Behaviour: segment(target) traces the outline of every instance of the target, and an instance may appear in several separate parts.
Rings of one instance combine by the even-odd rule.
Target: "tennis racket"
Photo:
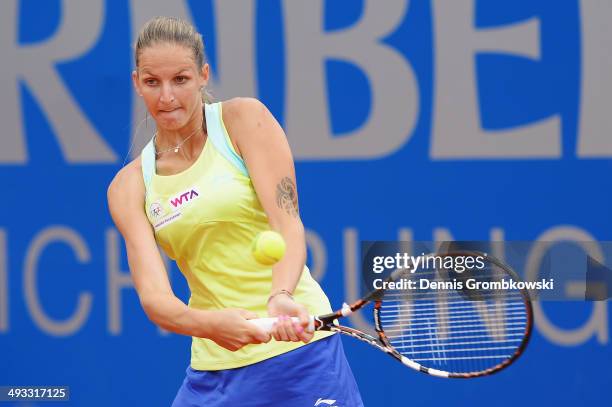
[[[476,271],[461,272],[451,269],[433,269],[417,268],[413,271],[397,270],[384,280],[386,288],[376,289],[361,299],[330,314],[311,317],[310,330],[339,332],[366,342],[396,359],[408,367],[433,376],[448,378],[473,378],[493,374],[511,365],[524,351],[531,335],[533,323],[532,307],[528,291],[511,286],[521,280],[511,268],[490,255],[472,251],[440,254],[443,256],[481,256],[483,268]],[[372,302],[376,337],[356,329],[336,324],[338,320],[363,308]],[[421,280],[440,282],[454,286],[447,289],[429,289],[407,290],[388,289],[394,284],[411,280],[418,284]],[[271,331],[276,317],[249,320],[267,331]],[[496,289],[502,281],[506,282],[507,289]]]

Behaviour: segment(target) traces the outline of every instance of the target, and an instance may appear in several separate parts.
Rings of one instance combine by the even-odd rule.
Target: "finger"
[[[296,335],[298,339],[298,341],[302,341],[306,340],[308,332],[306,330],[299,322],[294,322],[293,325],[294,330]]]
[[[277,321],[275,324],[274,322],[273,328],[271,332],[273,338],[277,341],[281,341],[281,337],[278,329],[279,325]]]
[[[306,343],[310,341],[314,335],[314,332],[308,330],[308,326],[310,325],[310,316],[307,316],[306,321],[305,319],[306,324],[304,325],[304,321],[301,317],[300,320],[301,324],[295,323],[296,328],[296,332],[300,340]],[[306,315],[308,315],[307,312]]]
[[[259,327],[253,324],[253,328],[251,332],[252,339],[257,342],[255,343],[265,343],[271,340],[271,335]]]
[[[294,330],[296,334],[298,341],[307,341],[307,333],[304,327],[298,323],[294,321]]]
[[[230,344],[225,348],[233,352],[237,351],[238,350],[242,347],[242,345],[236,344]]]
[[[307,343],[311,341],[314,336],[314,332],[309,332],[305,330],[300,334],[300,338],[302,342]]]
[[[258,332],[255,337],[255,339],[257,342],[258,343],[266,343],[270,341],[271,339],[271,334],[264,332]]]
[[[293,342],[296,342],[300,340],[296,331],[296,326],[301,326],[297,323],[293,322],[293,320],[289,317],[287,317],[287,318],[284,322],[286,333],[287,331],[288,339]]]
[[[282,316],[276,316],[276,321],[273,325],[271,333],[273,337],[276,341],[284,341],[283,337],[282,322]]]
[[[289,340],[289,336],[287,333],[287,329],[285,326],[285,320],[286,316],[282,315],[278,317],[278,321],[276,324],[276,329],[278,333],[279,340],[287,342]]]
[[[305,330],[310,324],[310,316],[306,308],[304,307],[300,307],[298,316],[300,324]]]
[[[287,323],[288,317],[283,315],[281,317],[280,315],[277,324],[277,329],[281,341],[290,341],[289,337],[289,333],[287,329]]]

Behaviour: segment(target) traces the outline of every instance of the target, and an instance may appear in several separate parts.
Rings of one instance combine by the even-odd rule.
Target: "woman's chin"
[[[179,129],[184,126],[187,120],[183,116],[179,111],[179,109],[169,112],[160,112],[157,114],[156,121],[158,126],[170,130],[174,130]]]

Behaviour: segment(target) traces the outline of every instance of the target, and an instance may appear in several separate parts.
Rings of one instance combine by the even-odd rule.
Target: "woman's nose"
[[[161,88],[160,98],[160,102],[164,104],[168,104],[173,102],[175,99],[174,93],[171,85],[169,84],[163,84]]]

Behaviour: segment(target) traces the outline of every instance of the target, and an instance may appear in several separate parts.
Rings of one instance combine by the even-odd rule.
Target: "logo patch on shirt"
[[[169,200],[170,203],[174,209],[177,209],[184,206],[195,199],[199,197],[199,193],[195,187],[183,192]]]
[[[150,205],[150,214],[151,218],[156,219],[160,218],[164,213],[164,212],[163,208],[159,202],[155,202]]]

